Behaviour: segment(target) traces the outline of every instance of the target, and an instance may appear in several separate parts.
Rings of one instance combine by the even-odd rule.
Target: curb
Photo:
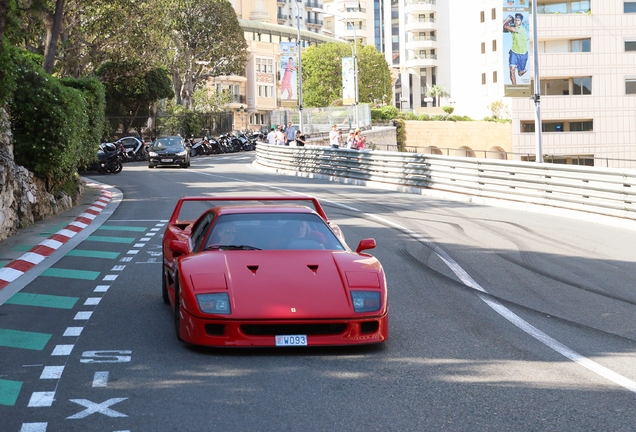
[[[99,187],[102,191],[99,197],[93,202],[89,208],[68,225],[46,239],[21,256],[0,269],[0,290],[1,290],[37,265],[89,225],[109,203],[112,197],[112,193],[105,189],[104,185],[90,182],[85,182],[85,186],[90,186]]]

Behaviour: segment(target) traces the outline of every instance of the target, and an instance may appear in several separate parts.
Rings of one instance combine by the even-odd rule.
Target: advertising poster
[[[342,59],[342,85],[343,105],[355,105],[355,82],[354,61],[353,57],[346,57]]]
[[[529,31],[530,9],[529,0],[503,0],[503,39],[504,89],[506,97],[530,97],[532,93],[531,83],[532,75],[532,66],[529,61]]]
[[[297,61],[296,42],[280,42],[281,92],[281,105],[287,107],[293,107],[298,106],[298,92]]]

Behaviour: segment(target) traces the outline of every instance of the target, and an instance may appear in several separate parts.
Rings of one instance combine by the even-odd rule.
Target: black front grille
[[[224,329],[226,327],[222,324],[215,324],[207,323],[209,324],[205,324],[205,333],[211,336],[223,336],[224,334]]]
[[[296,335],[300,334],[305,335],[335,335],[343,333],[346,328],[346,324],[339,323],[331,324],[324,323],[326,324],[251,324],[241,325],[241,330],[244,334],[252,336],[265,336],[288,335]]]
[[[361,334],[371,334],[377,332],[379,328],[379,322],[377,321],[370,321],[368,322],[362,322],[360,325]]]

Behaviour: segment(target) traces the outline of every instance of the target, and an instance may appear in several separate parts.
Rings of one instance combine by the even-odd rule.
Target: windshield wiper
[[[212,245],[205,248],[204,251],[211,250],[217,250],[215,249],[222,250],[262,250],[259,248],[247,245]]]

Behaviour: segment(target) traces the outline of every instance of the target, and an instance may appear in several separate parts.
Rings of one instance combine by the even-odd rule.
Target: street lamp
[[[299,108],[300,118],[299,125],[301,131],[304,131],[303,126],[303,118],[302,111],[303,107],[302,86],[302,66],[301,62],[300,39],[300,26],[299,22],[300,16],[299,7],[298,9],[297,1],[293,0],[296,9],[297,31],[297,37],[296,50],[298,57],[298,72],[299,98]]]
[[[428,95],[425,99],[424,97],[424,101],[427,105],[428,110],[428,114],[430,117],[430,103],[433,102],[433,98],[429,96]]]
[[[354,33],[353,49],[354,65],[355,89],[355,120],[356,128],[360,127],[359,126],[359,111],[358,107],[359,103],[358,80],[357,52],[357,38],[355,29],[355,25],[345,17],[331,12],[328,12],[320,8],[312,8],[311,10],[314,12],[341,18],[351,25]]]
[[[248,109],[243,107],[243,105],[241,105],[239,109],[238,107],[236,110],[239,115],[240,115],[242,123],[246,117],[248,112]],[[245,129],[247,129],[247,128],[245,124]]]

